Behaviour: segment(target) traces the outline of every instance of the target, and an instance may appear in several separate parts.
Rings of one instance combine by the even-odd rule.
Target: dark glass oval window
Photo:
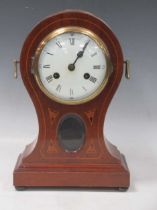
[[[74,151],[78,151],[84,143],[85,135],[85,126],[83,121],[79,116],[70,114],[71,115],[67,115],[60,121],[58,129],[58,137],[60,145],[64,148],[65,151],[74,152]]]

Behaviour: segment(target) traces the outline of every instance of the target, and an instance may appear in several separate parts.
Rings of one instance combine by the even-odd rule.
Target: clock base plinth
[[[113,150],[114,147],[114,152],[119,159],[118,163],[94,164],[90,164],[86,163],[82,164],[74,164],[76,165],[70,168],[68,164],[60,165],[62,166],[56,165],[52,166],[51,168],[46,166],[41,168],[37,167],[26,167],[22,166],[22,160],[24,156],[25,158],[25,153],[28,152],[26,147],[25,152],[19,156],[14,172],[14,185],[16,189],[26,188],[31,187],[66,187],[99,188],[112,188],[117,190],[122,189],[125,191],[128,189],[130,182],[130,177],[128,168],[126,163],[125,158],[113,145],[109,143]]]

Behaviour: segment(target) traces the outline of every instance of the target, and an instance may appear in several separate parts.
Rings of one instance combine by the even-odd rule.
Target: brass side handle
[[[14,65],[14,71],[13,76],[16,80],[18,77],[18,70],[20,62],[21,61],[15,60],[13,61]]]
[[[125,75],[126,79],[130,79],[131,75],[130,77],[130,62],[131,61],[128,60],[124,61],[125,69]]]

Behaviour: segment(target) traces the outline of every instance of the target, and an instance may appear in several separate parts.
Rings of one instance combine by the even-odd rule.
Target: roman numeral
[[[70,96],[72,96],[74,94],[73,89],[70,88]]]
[[[53,80],[53,76],[51,75],[50,75],[46,77],[46,79],[48,83],[52,81]]]
[[[46,51],[47,54],[52,55],[54,54],[47,52]]]
[[[95,65],[94,64],[93,69],[100,69],[102,67],[99,65]]]
[[[70,44],[70,45],[74,45],[75,43],[75,38],[69,38]]]
[[[60,48],[62,48],[62,46],[60,42],[58,41],[57,40],[56,45]]]
[[[74,36],[74,32],[70,32],[70,35],[73,36]]]
[[[97,52],[93,52],[95,53],[91,54],[91,57],[95,57],[93,56],[97,55]]]
[[[90,76],[89,80],[93,83],[95,83],[97,80],[98,79],[92,76]]]
[[[50,65],[43,65],[43,68],[50,68]]]
[[[84,91],[88,91],[87,90],[83,85],[82,88]]]
[[[56,91],[60,92],[61,90],[61,85],[60,84],[56,87]]]

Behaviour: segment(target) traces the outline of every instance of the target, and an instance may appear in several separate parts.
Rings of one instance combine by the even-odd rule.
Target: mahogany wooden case
[[[37,114],[39,125],[39,131],[37,140],[27,146],[24,152],[19,157],[13,175],[15,187],[95,187],[129,188],[130,177],[128,168],[123,155],[119,152],[115,146],[108,142],[103,131],[105,116],[109,105],[114,94],[117,89],[121,79],[123,71],[123,57],[121,48],[117,39],[109,27],[99,19],[88,13],[80,11],[65,11],[49,17],[38,24],[32,31],[27,38],[22,49],[20,60],[20,65],[21,75],[25,86],[34,104]],[[77,105],[69,105],[56,102],[46,96],[41,90],[37,84],[32,71],[32,59],[39,44],[45,36],[56,29],[68,26],[75,26],[87,28],[87,29],[92,31],[102,39],[107,46],[111,59],[113,70],[107,84],[99,95],[90,101]],[[76,152],[66,152],[60,145],[57,136],[57,131],[59,123],[63,116],[69,113],[74,113],[82,118],[85,124],[85,142],[81,149]]]

